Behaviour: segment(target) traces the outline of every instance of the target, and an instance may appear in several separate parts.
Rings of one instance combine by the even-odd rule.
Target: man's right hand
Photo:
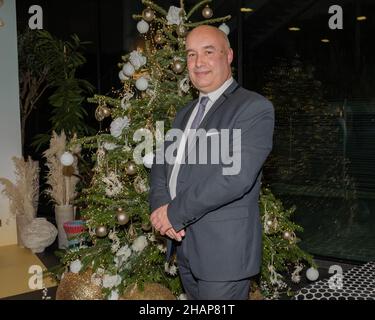
[[[172,226],[171,228],[167,230],[165,234],[172,239],[173,239],[180,242],[185,235],[185,230],[181,230],[177,232],[175,230]]]

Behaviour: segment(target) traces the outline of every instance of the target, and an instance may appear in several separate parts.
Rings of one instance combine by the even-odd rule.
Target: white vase
[[[59,206],[55,206],[55,217],[56,223],[58,230],[58,248],[60,249],[64,249],[68,248],[69,245],[66,233],[63,226],[65,222],[74,220],[74,209],[73,205],[57,205]]]

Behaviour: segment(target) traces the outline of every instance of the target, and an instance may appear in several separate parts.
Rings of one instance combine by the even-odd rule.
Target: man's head
[[[224,32],[217,28],[212,26],[202,25],[192,30],[188,35],[186,39],[187,65],[190,79],[195,87],[202,93],[209,93],[219,88],[225,81],[231,77],[231,68],[230,66],[233,59],[233,52],[230,46],[229,41]]]

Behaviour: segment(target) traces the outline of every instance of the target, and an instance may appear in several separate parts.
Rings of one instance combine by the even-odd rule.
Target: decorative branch
[[[226,15],[228,16],[212,19],[207,20],[194,23],[189,23],[185,24],[186,26],[191,27],[196,27],[200,25],[211,24],[219,22],[224,22],[230,19],[231,19],[231,15]]]
[[[142,0],[142,2],[143,4],[148,6],[161,14],[165,16],[167,16],[168,13],[161,7],[157,5],[151,1],[147,0]]]
[[[211,2],[213,1],[211,0],[204,0],[200,2],[193,7],[189,12],[186,17],[186,20],[190,18],[193,13],[202,6]]]

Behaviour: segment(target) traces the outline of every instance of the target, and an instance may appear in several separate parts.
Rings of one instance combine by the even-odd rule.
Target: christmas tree
[[[231,16],[212,18],[213,12],[208,6],[209,0],[200,1],[188,12],[181,0],[179,8],[172,6],[167,11],[151,1],[143,0],[145,7],[142,14],[133,16],[138,20],[137,29],[144,37],[144,47],[123,56],[119,66],[119,77],[122,83],[122,87],[108,95],[96,95],[89,101],[98,104],[95,115],[99,122],[110,116],[112,120],[110,128],[90,137],[86,137],[71,142],[70,149],[80,144],[84,150],[92,150],[94,163],[93,176],[90,185],[84,190],[78,202],[81,214],[86,224],[85,239],[84,244],[67,250],[62,255],[62,264],[60,274],[69,270],[73,274],[83,273],[89,270],[90,274],[84,276],[101,288],[104,298],[116,299],[125,296],[137,286],[141,289],[156,283],[168,288],[176,296],[183,292],[177,273],[177,267],[174,262],[166,263],[165,256],[165,239],[152,229],[149,219],[150,212],[148,200],[149,180],[149,172],[155,152],[163,139],[165,131],[169,129],[178,109],[191,101],[195,92],[190,85],[185,64],[185,38],[188,31],[198,25],[220,23],[220,29],[227,33],[229,28],[223,23]],[[292,210],[286,211],[266,188],[262,196],[262,215],[266,230],[264,235],[265,250],[261,283],[265,293],[269,294],[283,287],[280,274],[288,263],[299,264],[309,257],[299,250],[294,232],[298,227],[288,220]],[[196,23],[189,20],[199,9],[205,20]],[[91,292],[97,292],[97,288],[93,288]]]

